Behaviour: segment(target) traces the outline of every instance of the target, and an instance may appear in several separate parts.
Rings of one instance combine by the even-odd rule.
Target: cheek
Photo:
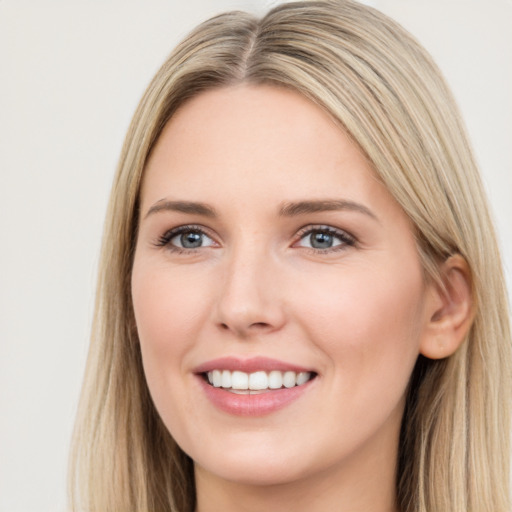
[[[186,366],[187,356],[198,336],[198,330],[203,322],[204,303],[208,294],[200,285],[200,281],[188,278],[183,272],[175,272],[161,264],[135,260],[132,276],[132,295],[135,317],[147,384],[156,406],[163,418],[173,417],[172,411],[187,405],[176,401],[176,394],[169,393],[169,389],[179,390],[188,376]]]
[[[200,287],[200,280],[192,280],[183,273],[170,271],[169,269],[153,267],[135,262],[132,278],[132,296],[138,332],[143,351],[150,352],[156,352],[162,355],[168,351],[175,352],[185,345],[201,323],[202,306],[208,295],[205,289]]]
[[[204,321],[204,307],[208,294],[202,281],[194,278],[184,272],[176,271],[160,263],[135,259],[132,275],[132,298],[146,381],[157,410],[171,432],[179,434],[184,428],[179,418],[195,417],[191,402],[183,400],[185,385],[190,377],[187,366],[187,357],[198,336],[198,330]]]
[[[380,395],[386,386],[396,389],[395,397],[404,392],[418,354],[422,328],[424,287],[420,267],[412,265],[410,269],[394,265],[382,271],[382,266],[378,268],[350,266],[351,268],[320,280],[316,279],[314,283],[301,282],[300,306],[304,328],[321,351],[328,355],[339,385],[352,391]]]

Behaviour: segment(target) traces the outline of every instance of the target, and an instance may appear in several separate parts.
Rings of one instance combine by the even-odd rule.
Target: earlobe
[[[420,346],[421,354],[431,359],[440,359],[450,356],[459,348],[466,336],[472,324],[474,317],[474,303],[472,295],[471,275],[468,264],[462,256],[457,254],[448,258],[441,266],[440,271],[442,286],[437,283],[432,283],[427,306],[427,322]]]

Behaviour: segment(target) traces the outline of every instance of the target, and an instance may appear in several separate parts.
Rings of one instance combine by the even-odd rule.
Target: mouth
[[[212,369],[214,370],[202,373],[203,379],[211,386],[215,388],[221,388],[232,393],[249,395],[260,394],[282,389],[289,389],[304,385],[316,377],[316,372],[302,371],[298,372],[289,370],[287,371],[274,370],[270,371],[259,370],[250,373],[237,370],[233,371],[226,369]]]
[[[205,395],[216,408],[230,415],[248,417],[261,417],[281,410],[304,396],[311,396],[311,390],[316,389],[315,382],[319,374],[310,368],[295,365],[295,364],[265,357],[255,357],[247,359],[241,359],[234,357],[225,357],[206,362],[195,369],[195,374]]]

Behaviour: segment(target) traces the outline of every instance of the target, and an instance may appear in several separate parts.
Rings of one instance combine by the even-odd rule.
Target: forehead
[[[142,209],[166,197],[215,203],[225,199],[233,203],[240,201],[248,208],[253,198],[268,203],[291,200],[336,198],[347,195],[373,204],[393,201],[390,195],[377,178],[371,166],[357,145],[323,109],[297,92],[282,88],[264,85],[253,86],[244,84],[205,92],[185,103],[166,125],[154,148],[145,170],[142,194]]]

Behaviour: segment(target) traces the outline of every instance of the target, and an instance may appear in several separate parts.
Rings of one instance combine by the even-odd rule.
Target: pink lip
[[[205,373],[216,370],[242,371],[248,373],[259,371],[269,372],[275,370],[280,371],[309,372],[313,370],[301,366],[265,357],[255,357],[248,359],[241,359],[234,357],[223,357],[206,362],[193,369],[202,390],[214,406],[223,411],[233,415],[244,416],[263,416],[282,409],[299,398],[310,389],[311,385],[317,379],[312,379],[304,385],[267,391],[257,394],[237,394],[222,388],[213,387],[204,378]]]
[[[239,394],[233,393],[222,388],[217,388],[212,386],[205,381],[202,376],[198,376],[199,382],[203,391],[209,400],[219,409],[230,414],[240,416],[263,416],[282,409],[299,398],[310,389],[311,384],[317,380],[313,378],[304,385],[267,391],[259,394]]]
[[[293,364],[288,363],[274,359],[263,357],[255,357],[247,359],[241,359],[233,357],[224,357],[206,362],[194,369],[194,373],[206,373],[218,369],[224,369],[232,371],[242,371],[248,373],[259,371],[273,371],[271,370],[284,371],[306,372],[312,370]]]

